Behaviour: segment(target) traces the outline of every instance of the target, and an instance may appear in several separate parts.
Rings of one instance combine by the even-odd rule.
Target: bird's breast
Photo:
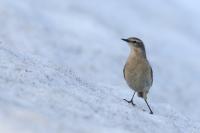
[[[132,56],[131,58],[131,55],[128,59],[124,69],[124,73],[125,79],[127,82],[127,83],[129,86],[130,87],[136,91],[143,91],[145,89],[149,89],[151,85],[149,84],[152,82],[151,73],[151,68],[146,58],[140,58]]]

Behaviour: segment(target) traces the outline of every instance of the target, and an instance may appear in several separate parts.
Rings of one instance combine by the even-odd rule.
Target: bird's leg
[[[153,112],[150,107],[146,99],[143,100],[146,102],[146,103],[150,111],[150,114],[153,114]]]
[[[136,92],[135,91],[130,101],[125,99],[124,100],[129,103],[130,103],[134,106],[136,105],[133,103],[133,99]]]

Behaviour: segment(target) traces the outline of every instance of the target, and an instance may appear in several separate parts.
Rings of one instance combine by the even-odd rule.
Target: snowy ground
[[[0,105],[0,133],[100,133],[108,133],[112,132],[119,133],[159,133],[164,131],[171,133],[200,133],[200,105],[199,94],[200,64],[199,60],[200,54],[200,27],[199,2],[186,1],[178,0],[174,1],[170,0],[155,0],[147,3],[145,0],[136,1],[128,0],[108,0],[37,0],[0,0]],[[134,108],[123,101],[122,98],[130,98],[132,93],[126,84],[123,78],[122,69],[129,52],[128,46],[120,40],[121,37],[137,36],[143,39],[145,43],[148,56],[154,70],[154,84],[149,94],[149,101],[154,111],[154,115],[150,115],[146,106],[142,99],[136,98],[134,102],[138,105]]]

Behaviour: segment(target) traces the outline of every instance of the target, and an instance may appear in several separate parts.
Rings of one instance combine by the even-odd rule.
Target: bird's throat
[[[146,53],[143,49],[139,48],[134,48],[131,50],[131,54],[134,54],[131,56],[136,56],[140,58],[146,58]]]

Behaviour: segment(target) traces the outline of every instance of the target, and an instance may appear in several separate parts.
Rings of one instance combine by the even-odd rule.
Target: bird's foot
[[[123,100],[129,103],[130,104],[131,103],[134,107],[135,105],[135,103],[134,105],[133,100],[129,100],[131,101],[124,99]]]
[[[154,112],[150,111],[149,114],[153,115],[153,113]],[[144,110],[143,108],[142,111],[146,112],[145,108]]]
[[[150,114],[153,114],[152,110],[151,112],[150,110]]]

